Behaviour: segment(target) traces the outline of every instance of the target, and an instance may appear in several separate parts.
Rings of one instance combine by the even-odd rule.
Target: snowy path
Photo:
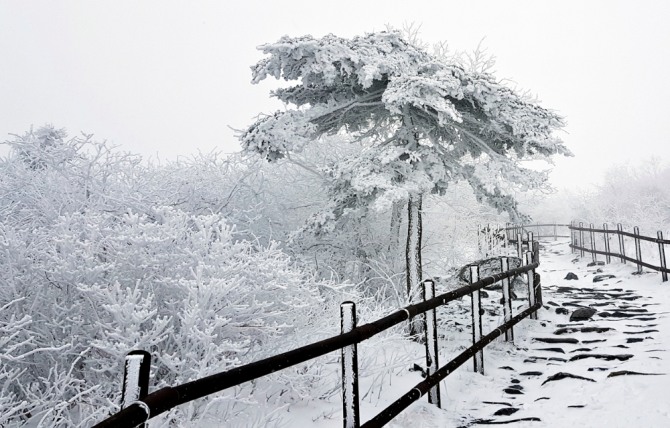
[[[660,274],[652,272],[634,276],[635,266],[614,260],[608,265],[588,267],[592,256],[572,254],[567,241],[543,243],[539,272],[542,276],[544,308],[538,312],[538,320],[526,319],[516,326],[514,345],[498,339],[484,350],[485,376],[473,372],[471,361],[464,364],[441,383],[443,410],[431,405],[423,398],[398,416],[388,427],[475,427],[497,424],[518,428],[564,427],[613,428],[644,427],[670,427],[670,282],[662,283]],[[470,305],[468,297],[444,307],[440,316],[440,360],[443,364],[470,345]],[[420,374],[406,370],[412,364],[404,359],[376,392],[361,399],[361,420],[366,421],[420,381]],[[341,426],[341,400],[336,396],[330,401],[311,400],[292,407],[287,426],[310,426],[327,428]],[[502,322],[499,291],[490,291],[484,305],[487,311],[484,331],[489,331]],[[418,364],[424,364],[423,346],[402,340],[402,347],[386,343],[388,356],[408,354]],[[590,319],[570,322],[570,315],[580,307],[590,307],[596,310]],[[373,376],[362,370],[361,391],[367,391]],[[381,354],[365,346],[359,346],[359,357],[367,352],[379,359]],[[515,312],[527,307],[527,300],[514,300]],[[595,275],[612,275],[616,277],[600,282],[592,282]],[[626,371],[644,373],[649,375],[616,375]],[[570,271],[578,276],[577,280],[564,279]]]
[[[545,309],[540,312],[538,321],[526,325],[516,344],[519,348],[495,374],[508,380],[502,391],[484,392],[481,406],[464,426],[509,422],[507,426],[524,427],[553,427],[576,426],[599,427],[670,426],[670,404],[667,395],[670,384],[670,324],[668,316],[670,309],[670,284],[661,282],[660,275],[653,273],[633,277],[634,266],[617,261],[601,266],[588,266],[592,256],[587,255],[582,259],[572,254],[566,243],[545,243],[541,269]],[[570,321],[570,316],[580,307],[592,308],[595,313],[587,319]],[[596,275],[615,275],[603,281],[593,282]],[[564,279],[569,272],[575,273],[579,280]]]

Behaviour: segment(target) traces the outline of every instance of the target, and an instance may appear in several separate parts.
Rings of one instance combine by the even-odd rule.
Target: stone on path
[[[547,383],[552,381],[556,381],[568,378],[575,379],[584,380],[592,382],[596,381],[593,379],[580,376],[569,373],[563,372],[559,372],[547,378],[542,384],[543,385]]]
[[[615,360],[622,361],[626,361],[634,356],[631,354],[621,354],[617,355],[607,354],[579,354],[581,355],[576,355],[570,358],[570,361],[574,361],[588,358],[603,359],[601,360],[611,361]]]
[[[594,332],[595,333],[601,333],[613,330],[615,329],[608,327],[567,327],[565,328],[560,328],[553,332],[556,335],[560,335],[568,333],[573,333],[577,332],[588,333]]]
[[[602,266],[603,266],[606,264],[602,261],[594,261],[596,262],[591,262],[587,264],[587,267]]]
[[[618,376],[639,375],[647,376],[656,375],[666,375],[663,373],[646,373],[631,371],[625,370],[621,370],[623,371],[619,371],[611,372],[607,377],[609,378]]]
[[[596,282],[600,282],[604,281],[608,279],[614,278],[617,276],[610,274],[605,274],[601,275],[598,275],[594,276],[593,280],[594,284]]]
[[[518,408],[508,407],[504,408],[502,408],[498,410],[494,413],[494,416],[509,416],[515,413],[519,410]]]
[[[575,338],[561,338],[549,337],[547,338],[533,338],[534,341],[546,343],[559,344],[578,344],[579,340]]]
[[[569,272],[564,279],[567,280],[577,280],[579,279],[577,275],[571,272]]]
[[[588,307],[584,307],[576,310],[572,313],[570,317],[570,321],[582,321],[590,319],[597,311],[596,309]]]

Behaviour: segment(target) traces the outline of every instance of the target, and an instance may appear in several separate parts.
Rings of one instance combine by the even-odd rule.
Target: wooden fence
[[[542,305],[540,277],[535,271],[539,264],[539,243],[530,240],[517,239],[517,256],[522,257],[522,266],[510,270],[508,257],[500,257],[500,273],[479,280],[479,266],[471,266],[469,285],[435,296],[434,282],[428,279],[422,283],[423,301],[404,307],[385,317],[357,327],[356,310],[354,302],[341,303],[341,334],[274,356],[183,384],[163,388],[147,395],[150,355],[142,351],[133,351],[128,355],[125,366],[122,410],[97,424],[95,428],[117,428],[143,426],[146,421],[175,407],[310,360],[335,351],[341,351],[342,367],[343,425],[347,428],[368,428],[384,426],[411,404],[427,394],[429,402],[441,407],[439,382],[472,357],[475,371],[484,374],[484,358],[483,349],[495,339],[504,334],[506,340],[513,341],[513,326],[529,316],[536,317],[536,312]],[[412,320],[419,315],[423,326],[426,357],[426,378],[364,424],[360,424],[359,407],[357,345],[398,324]],[[443,366],[439,366],[436,308],[467,295],[471,298],[472,345]],[[483,336],[480,289],[498,282],[502,282],[504,323]],[[512,313],[510,279],[522,274],[526,275],[528,287],[528,307],[517,314]]]
[[[642,273],[642,268],[644,267],[661,272],[663,282],[667,281],[670,270],[666,266],[665,245],[670,244],[670,240],[664,240],[662,231],[658,231],[656,238],[652,237],[641,235],[638,227],[634,227],[632,233],[624,231],[621,224],[617,224],[616,229],[611,229],[604,223],[602,229],[596,229],[592,223],[587,227],[581,222],[576,225],[574,221],[569,227],[571,234],[571,242],[570,247],[575,251],[579,251],[582,257],[586,253],[590,253],[595,263],[598,255],[605,256],[605,262],[610,263],[612,257],[619,259],[622,263],[631,262],[637,264],[637,274]],[[643,261],[643,254],[650,251],[657,252],[659,266]],[[631,239],[634,247],[635,257],[628,256],[626,252],[628,246],[630,252]],[[618,248],[618,252],[612,251],[611,239],[616,235],[615,249]],[[652,243],[651,247],[647,246],[643,252],[643,243]],[[653,249],[654,243],[657,249]]]

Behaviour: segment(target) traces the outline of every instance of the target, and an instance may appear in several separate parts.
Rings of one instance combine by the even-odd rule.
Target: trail
[[[515,341],[516,348],[504,365],[498,367],[493,374],[507,380],[501,387],[501,391],[482,391],[480,408],[464,421],[463,426],[498,424],[517,427],[555,427],[576,426],[599,427],[670,426],[670,402],[667,398],[667,390],[670,383],[670,324],[668,316],[670,305],[669,283],[662,283],[658,273],[646,273],[640,276],[633,275],[634,265],[617,262],[593,264],[589,254],[582,258],[572,253],[566,242],[543,243],[541,267],[545,309],[540,311],[538,320],[527,323]],[[575,274],[578,279],[565,279],[569,273]]]

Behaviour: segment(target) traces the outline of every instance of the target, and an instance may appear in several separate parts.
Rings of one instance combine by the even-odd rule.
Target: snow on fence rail
[[[280,354],[176,386],[166,387],[146,395],[146,388],[124,384],[124,395],[128,390],[144,392],[139,396],[135,395],[136,401],[127,404],[122,410],[97,424],[94,428],[113,428],[135,427],[162,413],[180,405],[341,349],[342,369],[343,424],[345,428],[370,428],[383,426],[424,395],[428,393],[428,401],[441,408],[439,382],[472,357],[475,372],[484,373],[483,349],[495,339],[504,334],[507,341],[513,341],[513,326],[529,316],[534,316],[542,304],[540,276],[534,272],[539,265],[539,242],[519,239],[517,247],[518,256],[523,258],[525,265],[510,270],[507,256],[500,258],[500,273],[479,280],[479,266],[472,266],[469,285],[435,296],[433,280],[426,280],[422,283],[423,301],[400,309],[385,317],[361,326],[356,326],[356,315],[354,302],[344,302],[341,306],[341,334]],[[426,359],[426,378],[370,420],[361,425],[359,415],[358,370],[356,345],[402,322],[409,321],[420,314],[423,325]],[[473,345],[439,368],[437,345],[436,308],[467,295],[471,297],[471,313]],[[484,336],[482,332],[481,289],[498,282],[502,282],[504,323]],[[526,274],[528,287],[528,307],[516,315],[512,313],[510,294],[510,277]],[[126,372],[123,379],[140,378],[145,376],[129,376]],[[138,351],[128,354],[135,359]]]
[[[571,232],[571,242],[570,246],[573,250],[579,250],[583,257],[585,252],[592,254],[593,261],[597,262],[597,255],[604,255],[606,262],[610,263],[612,257],[618,258],[623,263],[629,261],[636,264],[638,273],[642,273],[643,267],[662,272],[662,282],[667,282],[669,270],[666,266],[665,245],[670,244],[670,240],[664,239],[662,231],[657,231],[657,238],[640,235],[638,226],[633,228],[633,233],[625,232],[621,224],[617,224],[616,230],[608,228],[608,224],[603,224],[603,229],[596,229],[592,223],[586,228],[582,222],[576,223],[572,222],[569,228]],[[643,253],[648,255],[650,251],[658,253],[660,266],[654,265],[643,260]],[[635,257],[626,256],[626,238],[632,239],[635,253]],[[611,240],[613,235],[617,235],[618,252],[611,251]],[[655,250],[652,245],[648,245],[643,249],[644,243],[658,244]],[[596,239],[596,234],[602,234],[602,239]],[[584,237],[588,232],[588,243]],[[599,245],[603,246],[602,250],[598,249]]]

